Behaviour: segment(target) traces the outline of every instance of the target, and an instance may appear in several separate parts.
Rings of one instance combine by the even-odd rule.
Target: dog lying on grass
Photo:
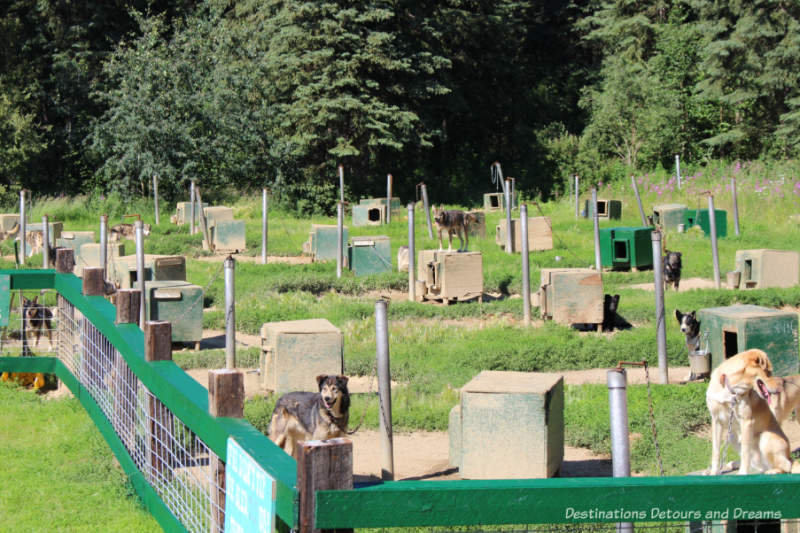
[[[350,396],[347,388],[348,378],[343,375],[318,375],[317,380],[319,392],[290,392],[280,397],[274,408],[269,428],[269,438],[288,453],[297,459],[296,450],[296,443],[311,440],[324,440],[346,436],[349,418]]]

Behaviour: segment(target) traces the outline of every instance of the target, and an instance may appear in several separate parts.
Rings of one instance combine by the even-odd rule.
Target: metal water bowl
[[[693,351],[689,352],[689,358],[691,373],[697,375],[701,375],[710,373],[711,367],[711,355],[709,350],[705,349]]]

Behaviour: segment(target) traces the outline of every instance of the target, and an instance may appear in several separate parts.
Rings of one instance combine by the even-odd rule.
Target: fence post
[[[49,217],[45,213],[42,217],[42,224],[43,248],[42,252],[43,256],[43,268],[47,270],[50,266],[49,262],[50,250],[50,244],[49,240],[50,236],[49,227]]]
[[[190,235],[195,235],[195,220],[196,214],[195,209],[196,199],[195,188],[196,190],[195,180],[191,180],[190,183]]]
[[[104,270],[107,279],[108,261],[108,214],[100,214],[100,228],[99,232],[100,242],[100,265]]]
[[[63,273],[72,273],[75,265],[74,256],[74,250],[70,248],[56,248],[56,260],[55,264],[56,272]]]
[[[159,399],[151,394],[147,394],[147,405],[148,421],[146,425],[147,468],[146,472],[148,481],[154,486],[163,483],[169,479],[173,462],[166,444],[172,441],[173,426],[174,416]],[[145,323],[144,336],[145,361],[149,362],[166,361],[172,361],[171,340],[171,323],[166,321],[149,321]]]
[[[423,203],[423,207],[425,211],[426,215],[427,227],[429,239],[433,239],[433,234],[429,203],[426,185],[424,183],[420,183]]]
[[[391,377],[389,361],[389,349],[387,311],[387,302],[383,300],[378,300],[375,305],[375,318],[377,353],[377,370],[379,390],[379,430],[381,437],[382,464],[381,479],[386,480],[393,480],[394,476],[391,395]]]
[[[339,181],[340,197],[340,203],[344,204],[344,174],[343,165],[339,163],[338,168]]]
[[[214,252],[214,248],[210,238],[205,212],[202,206],[202,202],[201,195],[199,187],[195,187],[195,192],[197,207],[199,211],[199,217],[200,225],[203,235],[204,239],[207,244],[208,249],[212,252]]]
[[[351,490],[353,486],[353,468],[352,441],[344,438],[336,438],[323,441],[309,441],[297,443],[297,482],[299,497],[299,533],[315,533],[323,531],[315,527],[316,490]],[[352,532],[352,529],[342,529],[328,530],[339,533]]]
[[[732,200],[733,208],[734,228],[736,237],[740,235],[739,216],[738,210],[737,193],[737,186],[735,177],[731,177]]]
[[[267,264],[268,227],[268,189],[263,187],[262,192],[262,230],[261,253],[261,264]]]
[[[529,248],[528,241],[528,224],[527,205],[523,203],[520,208],[521,244],[523,306],[523,323],[530,326],[531,320],[530,282]]]
[[[679,155],[676,154],[675,157],[676,174],[678,189],[680,190],[682,185],[682,181],[680,169],[680,160]]]
[[[343,264],[343,220],[343,202],[339,202],[337,205],[337,241],[336,264],[336,277],[341,279]]]
[[[391,207],[392,193],[393,179],[392,174],[387,174],[387,201],[386,222],[388,225],[391,221]]]
[[[595,266],[596,269],[599,273],[602,269],[601,262],[601,256],[599,232],[599,219],[597,207],[597,191],[596,187],[592,187],[591,192],[591,203],[594,233]]]
[[[513,241],[514,241],[512,233],[513,229],[512,222],[511,201],[510,184],[510,180],[507,179],[503,181],[504,190],[505,206],[506,230],[506,253],[511,254],[513,253]]]
[[[607,371],[607,383],[609,398],[610,421],[612,452],[612,469],[613,477],[630,477],[629,427],[628,420],[627,391],[626,392],[627,381],[625,369],[620,368]],[[617,523],[617,532],[633,532],[632,523]]]
[[[140,307],[139,324],[143,327],[147,320],[147,298],[145,278],[145,263],[143,243],[143,224],[141,220],[136,220],[134,225],[135,229],[136,256],[137,272],[137,281],[142,294],[142,299]]]
[[[26,217],[26,212],[25,189],[20,190],[19,225],[20,247],[21,251],[20,258],[20,263],[23,267],[26,263],[26,250],[27,246],[26,241],[27,228]]]
[[[574,189],[575,195],[574,202],[575,214],[575,218],[578,219],[579,217],[579,177],[576,173],[574,176]]]
[[[209,413],[215,417],[243,418],[244,392],[244,376],[240,370],[217,369],[208,371],[208,395]],[[210,531],[215,533],[223,530],[225,519],[225,464],[216,454],[212,454],[210,465],[212,481],[209,486],[212,505]]]
[[[708,207],[710,231],[712,254],[714,281],[716,289],[720,289],[720,274],[718,248],[717,237],[716,220],[713,195],[709,193],[708,198]]]
[[[631,175],[631,179],[632,187],[634,191],[640,215],[642,225],[645,226],[647,225],[647,220],[644,212],[640,195],[637,181],[635,175]]]
[[[653,257],[654,287],[657,325],[657,344],[660,384],[668,384],[668,369],[666,343],[666,327],[664,301],[664,288],[662,268],[662,254],[661,250],[662,244],[662,237],[660,231],[653,231],[651,235],[652,253]]]
[[[159,225],[160,223],[159,207],[158,200],[158,177],[154,173],[153,178],[153,193],[154,201],[155,221],[155,225]]]
[[[135,450],[134,412],[136,408],[136,383],[137,379],[119,352],[115,351],[114,374],[114,411],[115,423],[118,427],[120,438],[130,453]],[[141,293],[138,289],[118,289],[116,303],[116,324],[138,324]]]
[[[416,285],[415,256],[415,222],[414,203],[410,203],[407,205],[408,217],[408,264],[409,274],[408,281],[409,285],[408,292],[408,297],[409,301],[415,301],[416,297],[415,293],[416,289]]]
[[[510,192],[511,206],[512,210],[517,208],[516,207],[516,191],[515,182],[516,182],[515,178],[511,177],[507,178],[510,182]]]
[[[85,267],[83,270],[82,291],[84,296],[91,296],[96,295],[103,296],[105,295],[104,272],[102,267]]]
[[[236,340],[235,307],[235,261],[232,256],[228,256],[224,262],[225,298],[225,325],[226,355],[225,359],[226,363],[226,369],[234,369],[236,365],[236,361],[235,344]]]

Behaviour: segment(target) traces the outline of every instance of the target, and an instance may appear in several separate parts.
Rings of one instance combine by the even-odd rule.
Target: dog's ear
[[[727,378],[726,374],[722,373],[719,377],[719,382],[722,387],[723,385],[723,388],[727,388]]]
[[[38,303],[38,295],[31,300],[31,302],[34,306],[35,305]]]
[[[341,382],[342,385],[346,387],[348,383],[349,379],[348,376],[342,375],[338,375],[337,378],[339,382]]]
[[[690,314],[690,316],[694,319],[696,319],[696,310],[693,310]]]
[[[680,323],[684,315],[677,309],[675,311],[675,315],[678,322]]]
[[[327,378],[329,376],[322,374],[324,375],[318,375],[316,378],[318,385],[319,388],[321,388],[323,383]]]

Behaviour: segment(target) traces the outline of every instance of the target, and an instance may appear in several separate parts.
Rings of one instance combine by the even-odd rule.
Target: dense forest
[[[412,199],[416,183],[425,181],[434,200],[470,204],[492,189],[489,166],[496,160],[528,195],[548,197],[565,189],[566,177],[575,172],[592,180],[614,180],[637,169],[670,168],[676,155],[697,166],[714,159],[793,158],[800,148],[800,2],[781,0],[719,1],[709,0],[316,0],[195,0],[0,0],[0,200],[13,197],[22,186],[40,194],[147,194],[154,174],[164,197],[174,200],[194,178],[211,196],[269,186],[284,204],[300,211],[330,211],[337,196],[337,165],[344,165],[349,196],[382,194],[389,172],[400,195]]]

